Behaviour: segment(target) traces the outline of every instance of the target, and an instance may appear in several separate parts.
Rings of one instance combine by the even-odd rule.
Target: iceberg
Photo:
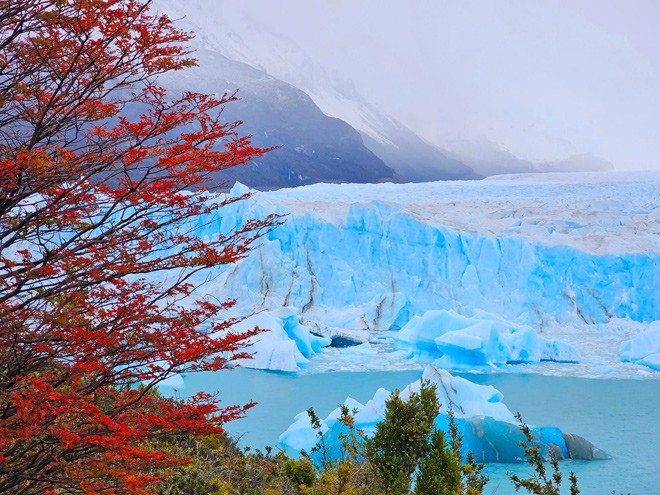
[[[620,356],[622,361],[636,363],[660,371],[660,321],[655,321],[650,324],[646,330],[627,341],[622,344],[620,350]]]
[[[297,313],[294,309],[285,307],[269,312],[263,312],[244,319],[232,326],[232,332],[243,332],[257,327],[265,331],[255,336],[250,338],[245,351],[251,354],[251,359],[237,359],[235,364],[246,367],[275,371],[296,372],[306,365],[308,358],[321,351],[321,349],[331,343],[331,339],[313,334],[310,328],[299,323]]]
[[[415,316],[394,336],[394,340],[411,349],[411,356],[422,362],[429,362],[438,367],[453,369],[475,369],[488,366],[492,367],[520,363],[535,363],[543,361],[579,362],[579,353],[573,346],[558,340],[539,337],[534,329],[528,326],[514,324],[489,313],[478,312],[472,317],[467,317],[450,310],[427,311],[422,316]]]
[[[399,393],[405,401],[412,392],[419,392],[423,379],[435,385],[441,408],[434,424],[443,431],[448,431],[449,419],[448,413],[451,409],[463,439],[463,453],[472,452],[478,462],[524,462],[524,452],[519,443],[524,440],[518,420],[503,402],[503,395],[494,387],[475,384],[466,379],[454,376],[444,370],[439,370],[429,365],[425,368],[421,379],[410,384]],[[608,454],[594,446],[580,436],[564,433],[559,428],[548,426],[530,427],[534,438],[542,447],[542,455],[546,458],[553,454],[557,459],[579,459],[592,460],[609,458]],[[364,432],[367,437],[373,435],[377,425],[385,416],[386,402],[390,395],[390,391],[380,388],[365,405],[349,397],[344,403],[353,414],[355,428]],[[303,450],[309,453],[319,440],[318,432],[313,429],[307,412],[302,412],[295,416],[294,421],[279,437],[279,444],[291,455],[298,455]],[[342,411],[337,408],[321,421],[321,432],[328,454],[336,459],[340,454],[340,436],[346,428],[338,420]]]

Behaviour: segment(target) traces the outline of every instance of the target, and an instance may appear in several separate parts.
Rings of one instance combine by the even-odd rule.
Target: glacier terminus
[[[209,298],[236,298],[233,316],[251,315],[238,326],[270,329],[252,339],[253,358],[239,363],[246,367],[302,374],[335,371],[385,371],[426,368],[425,375],[457,393],[445,398],[453,409],[463,411],[458,417],[467,446],[483,453],[482,461],[520,460],[516,422],[498,391],[451,375],[455,372],[533,373],[594,378],[659,378],[660,348],[658,290],[660,270],[660,173],[595,173],[496,176],[482,181],[456,181],[415,184],[323,184],[266,192],[253,191],[237,182],[229,194],[237,197],[250,193],[250,198],[232,204],[219,215],[199,217],[197,228],[201,237],[229,233],[246,221],[273,213],[282,215],[282,224],[260,240],[260,248],[236,265],[216,272],[198,286]],[[608,458],[607,454],[582,439],[551,426],[535,429],[547,452],[585,459]],[[315,437],[303,412],[280,438],[281,445],[294,453]],[[368,431],[382,412],[388,391],[375,391],[374,399],[364,405],[348,398],[346,404],[358,409]],[[172,383],[185,390],[186,377],[172,377]],[[332,432],[336,411],[326,418],[328,432]]]

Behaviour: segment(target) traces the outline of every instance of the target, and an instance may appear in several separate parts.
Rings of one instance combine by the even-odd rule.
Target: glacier
[[[412,392],[419,392],[423,380],[436,387],[436,394],[441,405],[439,413],[435,420],[436,427],[448,432],[450,409],[454,417],[463,440],[463,453],[472,452],[478,462],[522,462],[525,458],[523,449],[518,443],[525,440],[520,430],[520,423],[502,401],[503,395],[493,387],[475,384],[463,378],[452,376],[449,372],[427,366],[420,379],[408,385],[399,394],[403,400],[407,400]],[[304,449],[308,454],[319,440],[321,432],[328,457],[335,458],[341,457],[341,435],[346,433],[346,427],[339,420],[342,411],[338,407],[320,422],[320,431],[313,428],[308,413],[304,411],[296,415],[292,424],[280,435],[279,444],[291,455],[297,456]],[[542,446],[541,454],[547,459],[552,455],[559,460],[566,459],[601,460],[610,458],[608,454],[577,435],[564,433],[556,427],[538,426],[530,428],[535,440]],[[387,400],[392,393],[382,388],[375,393],[373,398],[364,405],[349,396],[344,403],[352,413],[355,429],[363,432],[367,438],[375,433],[377,423],[384,419]]]
[[[252,368],[273,370],[289,372],[297,372],[308,363],[308,358],[321,351],[323,347],[330,345],[332,339],[313,334],[309,328],[299,323],[297,313],[294,308],[283,307],[267,312],[262,312],[244,319],[231,326],[231,332],[243,332],[257,327],[265,331],[249,339],[245,350],[255,357],[248,359],[239,359],[235,361],[236,365]]]
[[[621,345],[620,353],[622,361],[639,363],[653,369],[660,371],[660,321],[656,321],[649,325],[647,329]]]
[[[240,262],[215,269],[193,281],[196,296],[237,301],[226,316],[240,319],[236,330],[258,327],[270,330],[253,337],[248,348],[254,358],[239,361],[242,366],[293,374],[352,371],[420,370],[429,365],[423,376],[437,383],[440,403],[454,410],[465,447],[484,462],[516,462],[523,458],[519,426],[497,390],[450,375],[450,371],[539,373],[591,377],[658,379],[659,315],[657,291],[660,269],[660,173],[505,175],[479,181],[461,181],[414,184],[322,184],[260,193],[237,183],[228,194],[237,198],[251,196],[193,220],[201,238],[231,234],[250,219],[279,214],[282,224],[258,240],[259,246]],[[537,426],[532,429],[545,454],[561,458],[600,459],[608,456],[584,439],[553,426]],[[280,438],[280,445],[292,454],[311,449],[317,438],[306,413],[300,413]],[[381,419],[389,391],[382,389],[364,404],[350,398],[344,404],[357,410],[357,426],[369,434]],[[341,427],[336,409],[322,421],[325,443],[337,452]],[[172,377],[165,385],[178,393],[186,391],[187,377]],[[436,425],[446,431],[447,417],[443,408]],[[419,386],[412,384],[402,394]]]
[[[211,218],[199,218],[200,236],[229,233],[248,219],[275,213],[282,215],[283,224],[261,240],[260,248],[236,265],[215,271],[212,281],[199,286],[211,297],[230,296],[237,299],[236,316],[293,307],[299,324],[310,334],[361,345],[357,347],[332,348],[332,360],[323,360],[329,346],[305,362],[292,355],[288,361],[301,369],[313,369],[317,363],[335,370],[339,361],[348,368],[388,363],[393,370],[406,365],[407,357],[456,369],[514,369],[530,365],[562,374],[638,374],[654,370],[622,361],[618,348],[660,317],[657,294],[660,266],[660,211],[657,194],[660,184],[660,174],[654,173],[508,175],[480,181],[459,181],[418,184],[324,184],[266,192],[252,191],[252,198],[233,204]],[[435,349],[429,355],[427,345],[413,349],[403,339],[416,319],[445,314],[445,326],[433,331]],[[250,191],[237,183],[230,194],[238,196]],[[458,319],[466,324],[459,329],[448,324]]]
[[[472,369],[477,366],[495,366],[516,363],[536,363],[544,361],[579,362],[579,354],[574,347],[559,340],[540,337],[534,329],[528,326],[519,326],[489,313],[478,312],[471,318],[460,315],[454,311],[440,310],[426,311],[422,316],[415,316],[395,335],[394,340],[403,344],[411,349],[411,356],[423,362],[431,362],[437,367],[453,369]]]

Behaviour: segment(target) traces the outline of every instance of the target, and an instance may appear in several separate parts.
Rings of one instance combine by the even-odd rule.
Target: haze
[[[234,0],[221,2],[185,2],[189,5],[222,6],[223,10],[203,14],[227,20],[241,12],[257,26],[292,40],[320,64],[342,78],[352,80],[360,93],[434,144],[445,146],[456,140],[488,139],[522,158],[538,161],[558,160],[574,154],[591,153],[611,161],[618,169],[660,169],[660,31],[657,26],[660,15],[660,2],[652,0],[624,1],[509,1],[465,0],[459,1],[306,0]]]

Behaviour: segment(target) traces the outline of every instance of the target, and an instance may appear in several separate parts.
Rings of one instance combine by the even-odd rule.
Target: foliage
[[[297,487],[311,482],[317,477],[310,461],[303,459],[297,460],[289,458],[283,453],[272,454],[272,450],[250,452],[239,448],[233,440],[221,433],[198,438],[188,434],[181,435],[157,444],[157,448],[169,451],[178,456],[184,456],[191,459],[190,463],[171,470],[168,476],[162,477],[156,488],[156,493],[160,495],[200,495],[233,494],[256,495],[271,494],[296,495],[300,493]]]
[[[321,458],[320,480],[306,493],[323,494],[339,493],[354,494],[408,494],[429,495],[434,494],[479,495],[488,479],[480,473],[484,465],[477,464],[471,454],[463,464],[461,453],[461,439],[451,412],[450,419],[449,443],[445,437],[445,433],[435,427],[435,419],[440,411],[434,384],[423,382],[419,392],[411,392],[407,400],[403,400],[398,392],[391,395],[386,404],[385,419],[377,425],[373,437],[365,437],[362,431],[356,430],[354,419],[355,411],[350,412],[346,406],[342,406],[339,421],[344,426],[344,432],[340,434],[341,452],[339,460],[331,460],[321,428],[321,422],[312,409],[308,410],[312,427],[317,430],[319,441],[311,452]]]
[[[430,450],[427,456],[421,459],[415,485],[415,494],[426,494],[451,495],[455,494],[480,495],[488,481],[488,477],[482,474],[484,465],[476,462],[472,452],[467,453],[465,462],[461,462],[462,456],[462,438],[458,430],[453,413],[450,409],[449,414],[449,446],[447,443],[444,432],[436,429],[432,434]]]
[[[488,479],[482,473],[483,465],[475,462],[470,453],[463,462],[461,454],[462,440],[451,410],[448,435],[437,429],[428,420],[437,406],[433,386],[425,382],[418,393],[411,393],[408,402],[395,393],[388,399],[385,421],[378,428],[371,447],[363,432],[355,428],[354,412],[342,405],[339,421],[344,427],[341,437],[341,456],[332,460],[328,447],[322,442],[321,421],[312,409],[308,410],[312,426],[318,431],[319,441],[309,454],[303,453],[299,459],[288,458],[282,451],[275,454],[268,447],[265,453],[239,449],[233,441],[224,435],[216,435],[197,440],[190,436],[174,438],[165,449],[183,449],[193,462],[177,469],[174,475],[163,479],[158,491],[159,495],[271,494],[294,495],[381,495],[395,493],[422,495],[481,495]],[[524,489],[536,495],[560,495],[561,478],[556,461],[552,463],[554,470],[551,480],[547,478],[545,466],[528,427],[521,421],[521,428],[527,440],[523,445],[536,474],[532,478],[522,479],[510,474],[516,490]],[[579,495],[576,477],[570,473],[571,495]],[[406,484],[402,490],[401,485],[389,484],[388,479],[402,479]],[[401,411],[407,414],[407,422],[392,416]],[[404,435],[414,440],[413,446],[403,445]],[[386,446],[385,439],[391,439],[393,443]],[[320,463],[314,466],[311,455]],[[401,473],[409,473],[404,481]],[[417,428],[413,423],[424,424]]]
[[[487,479],[481,475],[481,466],[470,460],[463,464],[460,452],[461,440],[452,418],[449,441],[432,425],[438,406],[434,388],[425,382],[419,393],[412,393],[408,401],[403,401],[397,393],[388,400],[385,423],[376,433],[373,446],[363,433],[355,428],[354,412],[342,405],[339,420],[344,429],[340,436],[341,452],[339,459],[332,459],[321,435],[321,421],[312,409],[308,410],[312,425],[319,434],[319,441],[309,454],[303,452],[299,459],[288,458],[282,451],[273,455],[272,450],[251,452],[239,449],[233,441],[221,434],[198,439],[188,436],[175,438],[158,448],[179,450],[192,459],[192,463],[177,468],[171,476],[162,479],[158,491],[159,495],[269,494],[296,495],[380,495],[394,493],[393,489],[402,490],[396,493],[431,495],[480,495]],[[404,490],[388,482],[402,472],[408,473]],[[404,410],[409,421],[393,421],[394,415]],[[413,438],[417,443],[412,447],[405,444],[405,438]],[[394,442],[391,448],[383,447],[386,437]],[[395,445],[404,449],[398,457],[393,451]],[[412,423],[423,423],[424,427],[416,428]],[[311,456],[320,462],[316,467]]]
[[[191,463],[175,468],[168,476],[161,479],[156,491],[158,495],[213,495],[217,494],[246,495],[360,495],[369,493],[364,482],[356,483],[354,473],[359,467],[351,461],[346,460],[328,465],[328,469],[317,470],[309,457],[304,455],[298,459],[292,459],[282,452],[273,453],[269,447],[265,452],[260,451],[240,450],[234,441],[222,434],[215,434],[197,440],[189,435],[178,437],[158,445],[158,449],[173,450],[192,459]]]
[[[366,440],[365,456],[370,465],[374,481],[380,489],[380,493],[389,495],[408,494],[412,491],[417,495],[448,494],[457,495],[462,494],[479,495],[488,479],[480,473],[484,465],[475,463],[471,454],[467,458],[467,462],[463,463],[461,453],[461,438],[455,423],[453,414],[449,411],[450,425],[450,442],[446,440],[445,433],[435,427],[435,420],[440,408],[437,398],[435,385],[423,381],[419,393],[411,392],[407,401],[403,401],[398,393],[393,394],[386,403],[385,419],[377,425],[375,434]]]
[[[528,425],[523,422],[520,414],[515,415],[521,424],[521,430],[525,438],[525,442],[520,442],[521,447],[523,447],[529,464],[534,469],[534,474],[528,478],[521,478],[512,472],[507,474],[512,481],[517,492],[522,488],[531,494],[538,495],[561,495],[562,476],[556,457],[550,453],[550,462],[552,469],[552,474],[548,479],[547,471],[541,452],[541,446],[535,442],[532,434]],[[577,483],[577,479],[574,473],[569,472],[570,490],[570,495],[578,495],[580,492]]]
[[[408,400],[404,401],[398,393],[393,394],[386,403],[385,419],[377,425],[375,435],[366,441],[365,454],[384,493],[395,495],[409,493],[413,477],[421,460],[429,455],[433,443],[434,421],[439,411],[439,405],[434,387],[424,386],[419,393],[412,392]]]
[[[364,433],[355,429],[354,415],[356,411],[350,411],[346,405],[340,405],[341,412],[338,421],[346,430],[339,435],[340,445],[340,458],[336,460],[332,459],[325,443],[325,439],[321,429],[321,422],[312,408],[307,410],[312,427],[317,431],[318,441],[312,452],[320,457],[321,467],[318,478],[309,486],[300,486],[300,494],[305,495],[365,495],[371,493],[371,482],[367,465],[364,461],[363,453],[364,447]],[[309,458],[303,451],[303,457]]]
[[[171,401],[152,393],[154,386],[173,373],[224,368],[241,355],[245,339],[258,331],[231,333],[231,320],[220,320],[217,315],[233,303],[197,298],[191,278],[210,267],[234,262],[247,254],[255,240],[274,225],[276,218],[250,222],[230,233],[207,241],[197,238],[193,218],[216,211],[235,199],[211,196],[201,189],[211,172],[244,163],[264,152],[236,134],[237,123],[222,123],[219,110],[235,97],[226,94],[219,98],[190,93],[171,98],[155,82],[156,75],[195,64],[183,45],[190,35],[176,29],[167,17],[152,14],[146,0],[0,0],[0,493],[149,493],[149,486],[165,472],[153,470],[181,464],[179,454],[152,448],[155,440],[182,434],[218,434],[222,424],[243,414],[245,407],[220,407],[214,398],[202,394],[188,401]],[[128,118],[128,108],[138,117]]]

